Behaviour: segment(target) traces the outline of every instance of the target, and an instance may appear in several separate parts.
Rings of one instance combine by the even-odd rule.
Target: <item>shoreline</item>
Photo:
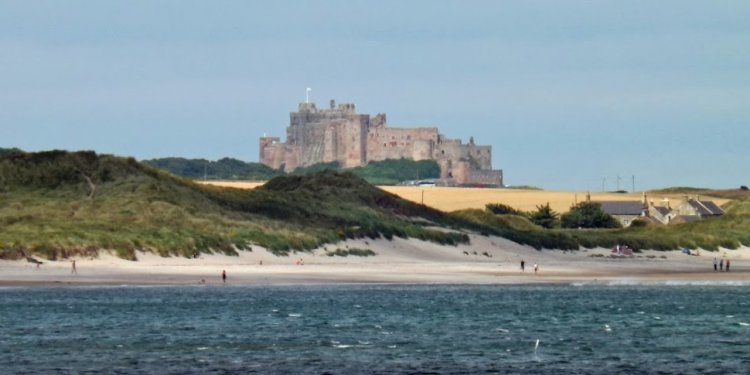
[[[601,248],[572,251],[538,250],[511,242],[502,238],[471,235],[471,245],[445,246],[413,239],[373,240],[351,240],[330,245],[308,252],[293,252],[286,256],[276,256],[262,248],[254,247],[252,251],[241,251],[238,257],[204,253],[198,259],[164,258],[151,253],[138,253],[138,261],[127,261],[103,251],[97,258],[75,258],[77,274],[72,274],[72,260],[46,261],[39,268],[25,260],[0,260],[0,288],[26,287],[131,286],[222,286],[220,273],[226,269],[228,286],[337,285],[372,284],[395,285],[513,285],[554,284],[566,285],[691,284],[750,284],[750,248],[713,252],[701,251],[699,256],[686,255],[678,251],[644,251],[628,258],[611,257],[611,250]],[[345,257],[331,256],[330,250],[338,248],[368,248],[378,255],[367,257],[349,256]],[[731,261],[731,271],[713,272],[712,262],[714,258]],[[520,260],[526,261],[525,273],[520,270]],[[539,273],[534,275],[533,266],[539,263]]]

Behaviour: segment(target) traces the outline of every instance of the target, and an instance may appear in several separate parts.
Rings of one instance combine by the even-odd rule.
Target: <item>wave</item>
[[[734,287],[743,286],[750,286],[750,281],[712,280],[649,280],[627,279],[619,279],[621,280],[599,281],[573,282],[568,285],[576,287],[597,286],[730,286]]]

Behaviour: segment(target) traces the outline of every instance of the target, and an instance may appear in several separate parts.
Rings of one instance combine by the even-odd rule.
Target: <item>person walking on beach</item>
[[[718,258],[714,257],[713,262],[713,267],[715,273],[718,269],[718,264],[717,259]]]
[[[722,271],[723,271],[724,264],[724,260],[722,258],[719,263],[719,270]]]
[[[223,270],[221,275],[223,283],[226,283],[227,275],[226,276],[226,272],[227,271]]]
[[[537,274],[538,270],[538,264],[535,263],[533,266],[535,275]]]
[[[77,276],[76,262],[74,259],[72,262],[72,265],[71,274],[76,274]]]
[[[523,273],[525,270],[525,261],[523,260],[521,260],[520,265],[520,267]]]
[[[729,272],[730,263],[729,259],[727,259],[726,264],[726,269],[725,267],[726,272]]]

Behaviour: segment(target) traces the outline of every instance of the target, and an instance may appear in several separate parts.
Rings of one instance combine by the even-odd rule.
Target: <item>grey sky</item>
[[[312,99],[324,106],[329,99],[355,103],[361,113],[386,112],[391,126],[434,125],[447,136],[493,145],[493,167],[504,169],[507,184],[530,184],[552,189],[601,190],[603,177],[612,191],[618,174],[623,178],[621,188],[630,188],[630,176],[636,175],[637,189],[679,185],[730,187],[750,184],[750,125],[750,1],[334,1],[314,2],[172,1],[0,1],[0,146],[27,149],[85,149],[144,158],[175,156],[215,159],[226,156],[257,162],[257,138],[263,134],[284,136],[289,114],[304,99],[305,87],[313,87]]]

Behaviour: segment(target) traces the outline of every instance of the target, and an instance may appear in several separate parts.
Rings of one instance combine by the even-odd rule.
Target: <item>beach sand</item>
[[[198,258],[162,257],[149,253],[138,253],[138,261],[127,261],[104,252],[97,258],[75,258],[77,274],[72,274],[71,260],[45,261],[39,268],[25,260],[14,261],[0,260],[0,286],[129,285],[176,285],[199,284],[204,280],[206,284],[221,284],[221,272],[226,269],[228,285],[287,285],[351,283],[468,284],[585,283],[620,284],[637,283],[750,283],[750,248],[712,252],[702,250],[698,256],[684,254],[678,251],[644,251],[627,258],[612,257],[609,249],[587,249],[575,251],[537,250],[501,238],[471,235],[471,245],[445,246],[413,239],[351,240],[326,246],[311,252],[298,252],[285,256],[276,256],[262,248],[254,247],[252,251],[242,251],[239,256],[203,254]],[[373,250],[377,255],[368,257],[346,256],[328,256],[326,252],[352,248]],[[713,257],[731,261],[730,272],[713,272]],[[525,260],[527,270],[520,272],[520,260]],[[539,272],[535,274],[532,267],[535,263],[539,265]]]

